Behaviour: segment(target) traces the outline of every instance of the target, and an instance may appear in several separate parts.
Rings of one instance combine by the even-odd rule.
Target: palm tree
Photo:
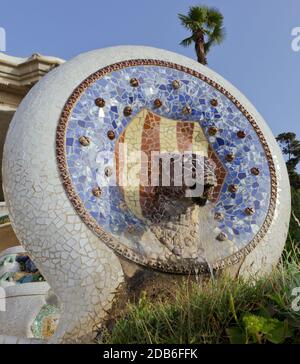
[[[204,6],[193,6],[189,8],[188,15],[178,14],[178,16],[183,26],[193,33],[191,36],[183,40],[180,44],[186,47],[190,45],[194,42],[195,46],[195,49],[199,63],[206,65],[207,63],[207,55],[212,45],[219,44],[224,40],[225,34],[225,30],[223,26],[223,15],[217,9]]]

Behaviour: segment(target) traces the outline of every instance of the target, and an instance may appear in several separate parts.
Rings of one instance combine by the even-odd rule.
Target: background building
[[[18,106],[34,84],[38,82],[45,74],[55,67],[64,62],[62,59],[44,56],[36,53],[27,58],[22,58],[10,56],[0,52],[0,159],[2,164],[2,156],[5,137],[11,120]],[[0,201],[4,201],[2,186],[2,176],[0,172]]]

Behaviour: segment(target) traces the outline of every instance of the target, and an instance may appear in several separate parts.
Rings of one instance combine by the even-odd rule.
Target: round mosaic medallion
[[[68,196],[77,212],[92,231],[119,254],[135,262],[165,271],[179,273],[202,272],[212,268],[217,269],[233,264],[252,251],[263,237],[272,221],[275,205],[277,183],[272,157],[266,141],[255,120],[240,102],[218,83],[191,69],[165,61],[140,59],[120,62],[99,70],[82,82],[74,91],[65,105],[57,130],[57,159],[62,179]],[[196,170],[202,170],[202,180],[193,179]],[[189,185],[184,178],[187,173],[195,183]]]

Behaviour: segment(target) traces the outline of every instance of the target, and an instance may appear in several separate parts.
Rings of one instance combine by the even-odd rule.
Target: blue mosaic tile
[[[217,225],[239,249],[245,246],[254,236],[264,221],[268,212],[270,197],[270,174],[268,164],[263,147],[253,127],[242,113],[228,98],[208,84],[191,75],[178,70],[161,66],[137,66],[124,68],[111,73],[98,80],[83,93],[73,109],[66,131],[66,143],[67,163],[74,187],[83,202],[86,209],[101,226],[107,231],[121,236],[129,226],[134,226],[136,231],[143,231],[147,229],[145,222],[139,219],[128,210],[120,208],[125,199],[117,186],[104,186],[107,181],[103,172],[106,166],[112,165],[115,142],[135,115],[143,108],[148,108],[157,114],[174,120],[187,121],[198,121],[211,145],[228,172],[219,198],[214,207],[214,211],[224,214],[224,220]],[[91,190],[96,184],[101,185],[102,191],[101,200],[91,196]],[[78,142],[81,135],[89,136],[91,144],[86,148],[82,148]],[[101,96],[106,102],[105,108],[98,108],[93,101]],[[122,109],[129,104],[133,110],[131,117],[124,117]],[[253,217],[245,216],[244,209],[249,206],[255,209]],[[207,129],[212,126],[216,126],[218,131],[216,136],[210,137]],[[139,88],[131,87],[129,81],[133,77],[139,79]],[[180,80],[181,88],[175,91],[172,87],[172,80]],[[164,104],[158,109],[154,109],[153,102],[158,97]],[[230,184],[238,185],[238,193],[227,192]],[[106,136],[109,130],[115,130],[115,140],[111,141]],[[182,110],[187,104],[192,108],[191,114],[183,115]],[[252,175],[250,170],[255,165],[261,172],[259,176]],[[232,162],[227,162],[225,158],[228,153],[234,154],[235,158]],[[236,133],[240,130],[245,131],[246,135],[243,139],[238,138]],[[214,98],[218,100],[218,106],[212,107],[209,101]],[[102,158],[103,152],[107,153],[107,159]]]

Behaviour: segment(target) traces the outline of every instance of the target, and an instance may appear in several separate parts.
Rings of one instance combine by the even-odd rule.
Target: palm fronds
[[[212,45],[219,44],[224,40],[225,34],[225,29],[223,26],[223,16],[218,9],[212,7],[210,8],[206,6],[193,6],[190,7],[187,15],[183,14],[178,14],[179,19],[184,27],[192,33],[190,37],[184,39],[179,43],[183,46],[186,47],[190,45],[194,42],[201,42],[204,47],[197,47],[197,43],[195,48],[199,50],[204,49],[205,54],[200,57],[197,53],[198,59],[205,59],[206,55],[209,51]],[[199,34],[201,35],[199,38]]]

